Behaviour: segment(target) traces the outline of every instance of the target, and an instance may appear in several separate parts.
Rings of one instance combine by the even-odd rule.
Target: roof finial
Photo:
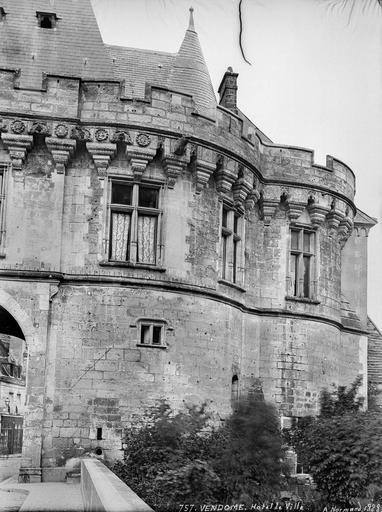
[[[194,21],[193,12],[194,11],[193,7],[190,7],[189,10],[190,13],[189,24],[188,30],[195,31]]]

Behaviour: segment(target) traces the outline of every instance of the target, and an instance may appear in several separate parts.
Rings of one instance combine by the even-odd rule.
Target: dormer
[[[56,28],[56,26],[58,19],[59,19],[55,13],[41,12],[36,12],[36,15],[39,27],[45,29],[52,29]]]

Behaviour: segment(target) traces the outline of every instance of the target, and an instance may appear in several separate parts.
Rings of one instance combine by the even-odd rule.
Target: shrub
[[[204,404],[200,407],[189,407],[184,411],[174,414],[168,404],[162,401],[157,407],[147,414],[143,426],[127,430],[125,439],[126,447],[123,461],[117,462],[113,469],[138,495],[157,511],[179,509],[179,503],[192,503],[196,506],[205,503],[229,504],[247,501],[251,503],[262,502],[275,496],[280,485],[282,448],[277,414],[273,408],[263,402],[252,399],[238,404],[237,410],[221,425],[217,427],[211,426],[211,419]]]

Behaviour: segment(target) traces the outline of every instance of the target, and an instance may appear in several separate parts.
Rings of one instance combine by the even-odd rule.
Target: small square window
[[[36,15],[38,21],[38,25],[40,28],[47,29],[52,29],[56,27],[57,17],[55,13],[51,13],[37,12]]]
[[[164,330],[165,332],[164,326],[165,326],[164,322],[156,321],[144,321],[139,323],[139,344],[149,346],[157,346],[164,347]]]

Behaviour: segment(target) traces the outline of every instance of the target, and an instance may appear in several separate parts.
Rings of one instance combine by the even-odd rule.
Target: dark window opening
[[[232,378],[231,393],[231,397],[232,405],[234,405],[237,403],[239,396],[239,380],[237,375],[234,375]]]
[[[102,440],[102,428],[98,427],[100,428],[97,428],[97,440]]]
[[[23,428],[23,418],[11,416],[1,416],[0,421],[1,426],[0,431],[0,455],[7,455],[18,454],[22,452]]]
[[[117,183],[113,183],[112,188],[112,204],[132,205],[132,192],[133,188],[132,185],[128,185]]]
[[[146,320],[146,321],[151,323],[140,323],[140,332],[139,339],[141,345],[154,346],[164,346],[164,324],[155,321],[151,322]]]
[[[158,190],[156,189],[148,188],[144,187],[140,187],[139,190],[139,197],[138,204],[140,207],[153,208],[157,208],[158,206]]]
[[[57,19],[56,14],[52,13],[43,13],[37,12],[36,16],[37,16],[38,21],[38,25],[40,28],[47,29],[52,29],[56,27],[56,23]]]
[[[153,332],[152,343],[156,345],[160,345],[161,343],[161,337],[162,327],[160,326],[155,326],[154,324],[153,328]]]
[[[144,344],[149,344],[150,342],[150,325],[142,325],[141,328],[141,343]]]
[[[3,21],[5,19],[6,15],[6,13],[3,7],[0,7],[0,21]]]

